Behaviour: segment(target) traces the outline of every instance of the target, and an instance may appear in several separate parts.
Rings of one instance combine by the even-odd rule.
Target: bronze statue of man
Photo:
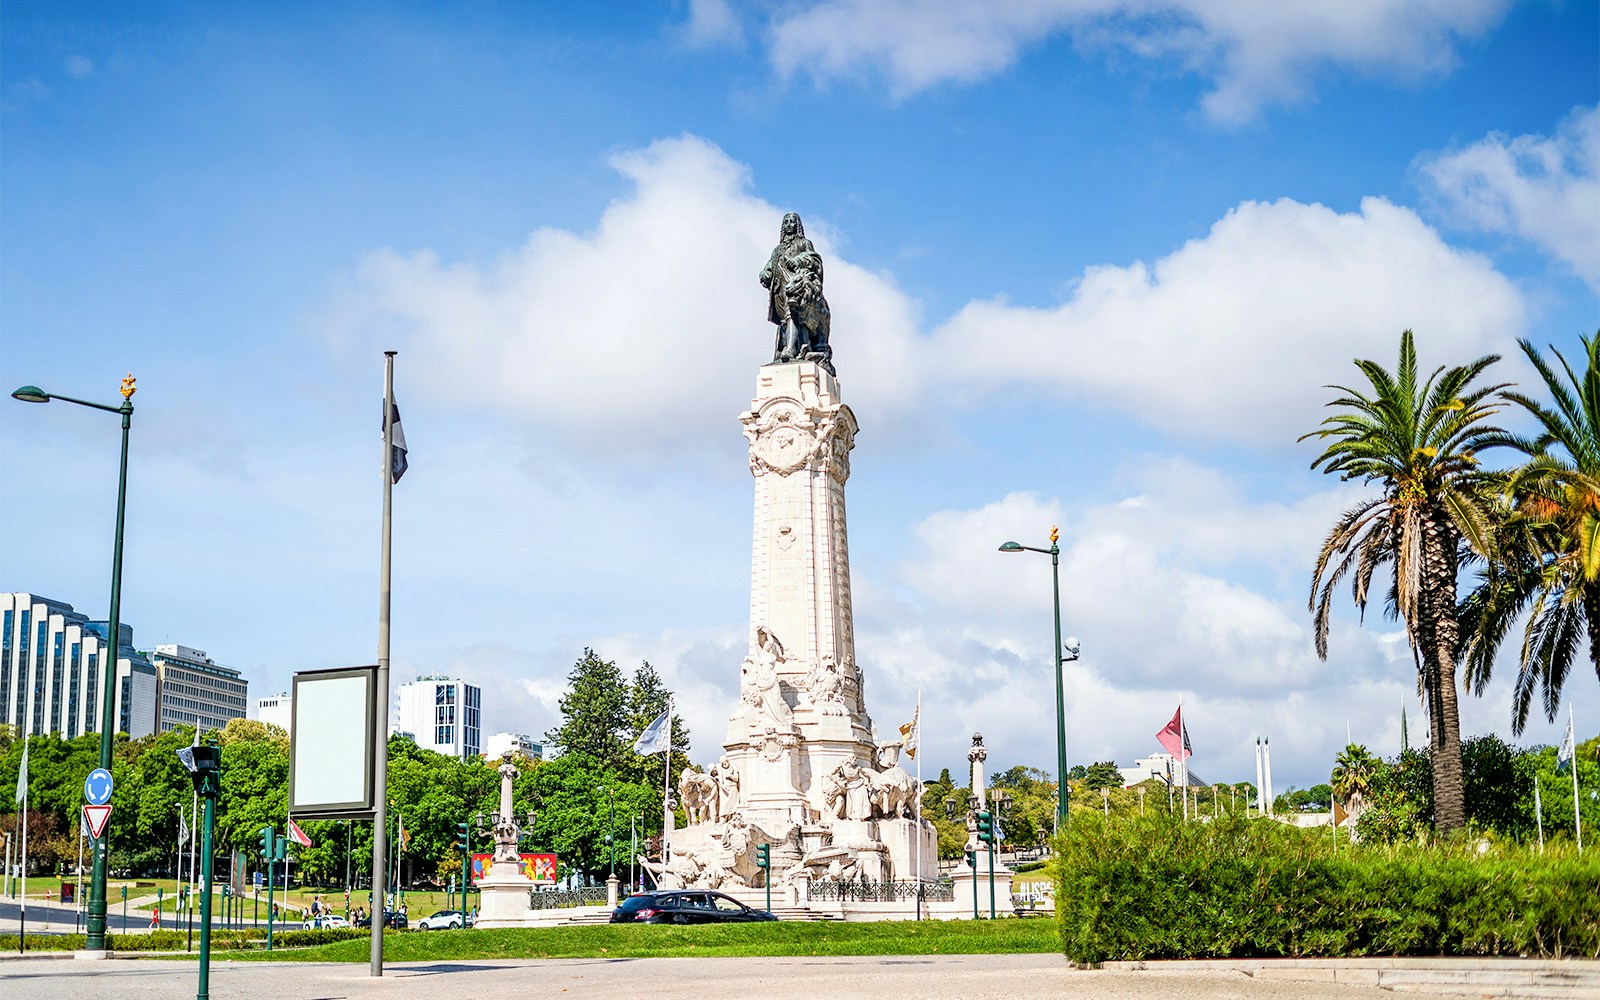
[[[831,318],[829,307],[823,295],[823,265],[821,257],[806,237],[798,214],[790,212],[783,217],[779,240],[760,276],[760,282],[769,292],[769,321],[777,326],[774,362],[813,361],[835,375],[829,338]]]

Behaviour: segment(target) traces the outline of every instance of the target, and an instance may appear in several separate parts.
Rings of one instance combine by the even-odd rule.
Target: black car
[[[673,924],[774,921],[778,919],[771,912],[752,908],[724,894],[706,890],[683,889],[646,892],[628,897],[614,910],[610,918],[610,923],[669,923]]]
[[[393,929],[408,929],[408,918],[405,914],[388,909],[385,913],[385,927]],[[371,926],[372,915],[369,913],[354,921],[353,926],[360,928],[367,928]]]

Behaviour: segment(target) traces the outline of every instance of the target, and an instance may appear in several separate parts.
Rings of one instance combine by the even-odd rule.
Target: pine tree
[[[603,659],[590,648],[586,648],[568,676],[568,687],[558,704],[564,720],[560,726],[545,733],[546,741],[559,747],[563,753],[582,752],[594,758],[608,769],[617,769],[631,756],[629,701],[630,690],[616,664]]]

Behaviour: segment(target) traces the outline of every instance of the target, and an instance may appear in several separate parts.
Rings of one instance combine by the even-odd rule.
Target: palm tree
[[[1566,376],[1565,383],[1527,339],[1518,343],[1546,385],[1555,406],[1546,406],[1521,393],[1507,392],[1502,395],[1534,416],[1540,430],[1533,438],[1504,433],[1488,435],[1482,445],[1510,447],[1526,456],[1526,462],[1506,475],[1504,487],[1510,510],[1502,526],[1501,558],[1484,569],[1481,582],[1461,607],[1467,640],[1463,655],[1468,683],[1481,693],[1488,681],[1500,643],[1515,622],[1527,611],[1513,700],[1513,729],[1522,733],[1535,691],[1542,687],[1545,716],[1554,721],[1562,689],[1586,634],[1591,663],[1600,679],[1600,337],[1583,338],[1586,366],[1581,379],[1559,350],[1551,349]]]
[[[1364,617],[1374,572],[1385,566],[1391,574],[1388,613],[1404,621],[1429,715],[1437,829],[1445,835],[1465,824],[1455,664],[1459,645],[1455,583],[1462,546],[1487,555],[1492,541],[1492,520],[1475,454],[1485,436],[1499,431],[1483,422],[1501,406],[1486,400],[1505,385],[1471,388],[1472,382],[1499,357],[1490,354],[1466,366],[1439,369],[1419,383],[1413,335],[1408,329],[1401,336],[1398,369],[1392,374],[1374,361],[1357,360],[1355,364],[1371,384],[1371,395],[1340,386],[1328,387],[1344,394],[1327,405],[1339,411],[1301,439],[1320,438],[1330,443],[1310,467],[1383,486],[1381,494],[1348,510],[1336,521],[1315,561],[1310,600],[1318,656],[1327,658],[1329,614],[1333,589],[1349,574],[1353,599]]]
[[[1330,784],[1336,797],[1342,802],[1347,812],[1353,816],[1358,815],[1363,807],[1380,763],[1364,746],[1351,743],[1337,757],[1332,771]]]

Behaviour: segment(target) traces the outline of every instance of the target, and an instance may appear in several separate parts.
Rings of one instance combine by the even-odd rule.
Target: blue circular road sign
[[[111,773],[107,770],[102,768],[97,768],[88,775],[84,787],[85,798],[90,805],[104,805],[110,801],[113,789],[113,781]]]

